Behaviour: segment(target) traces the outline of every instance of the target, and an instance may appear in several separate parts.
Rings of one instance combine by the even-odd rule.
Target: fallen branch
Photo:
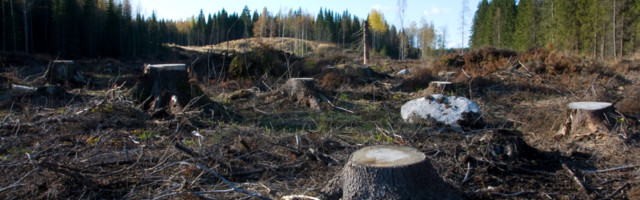
[[[254,192],[248,191],[245,190],[236,186],[230,181],[225,178],[215,171],[199,163],[196,163],[197,167],[208,172],[213,174],[224,182],[228,185],[232,187],[235,191],[247,194],[248,195],[266,200],[271,200],[271,198],[264,196]]]
[[[161,199],[167,197],[179,195],[185,195],[189,194],[194,195],[208,194],[215,193],[222,193],[231,192],[235,190],[232,187],[231,189],[221,190],[204,191],[198,192],[179,192],[171,193],[163,195],[153,198],[153,200],[156,200]]]
[[[504,193],[494,192],[488,194],[503,196],[504,197],[511,197],[527,194],[534,193],[536,192],[530,191],[519,191],[521,192],[511,193],[512,194]]]
[[[348,110],[348,109],[336,106],[325,96],[321,94],[319,94],[319,96],[329,103],[331,107],[334,107],[332,108],[340,110],[351,113],[352,113],[353,115],[354,111]]]
[[[563,162],[562,161],[562,166],[565,171],[571,176],[574,182],[579,185],[581,190],[585,193],[588,194],[588,191],[584,184],[582,182],[570,168]]]
[[[303,163],[305,162],[301,162],[301,163],[290,165],[280,166],[268,167],[260,169],[254,170],[243,171],[237,172],[233,172],[232,171],[231,176],[241,176],[254,174],[261,173],[268,171],[286,170],[291,169],[301,168]]]
[[[32,170],[31,170],[18,180],[12,184],[6,187],[2,188],[0,188],[0,192],[2,192],[9,189],[16,187],[19,187],[27,185],[25,184],[17,184],[19,183],[25,178],[29,176],[32,173],[37,170],[39,169],[37,168]]]
[[[521,167],[514,166],[504,163],[500,162],[496,162],[485,160],[481,158],[478,159],[474,159],[477,161],[487,163],[493,165],[497,165],[501,166],[518,170],[528,173],[533,174],[539,174],[544,175],[553,176],[556,174],[554,173],[543,171],[533,170]]]
[[[619,193],[625,188],[629,186],[629,183],[626,183],[624,184],[611,194],[604,199],[613,199],[613,197],[617,196],[618,192]]]
[[[467,78],[471,78],[471,76],[470,75],[466,73],[464,69],[461,69],[461,70],[463,73]]]
[[[178,149],[184,152],[193,157],[200,157],[202,156],[197,153],[186,147],[181,144],[176,142],[174,146]]]
[[[283,198],[281,199],[285,200],[320,200],[320,199],[315,197],[303,195],[289,195],[281,197]]]
[[[461,182],[461,185],[468,181],[469,176],[471,168],[470,163],[471,165],[471,162],[467,162],[467,171],[465,175],[465,176]]]
[[[238,192],[244,193],[254,197],[257,197],[266,200],[271,200],[271,198],[264,196],[254,192],[248,191],[245,190],[236,186],[230,181],[225,178],[215,171],[199,163],[196,163],[196,166],[201,169],[214,175],[220,179],[228,185],[232,187],[232,189]],[[200,155],[194,152],[188,148],[178,143],[175,143],[175,147],[180,150],[186,153],[195,158],[201,157]]]
[[[40,166],[44,168],[53,172],[68,176],[75,180],[76,182],[81,184],[87,187],[94,188],[94,186],[91,180],[90,180],[82,174],[77,171],[81,171],[78,169],[62,166],[57,164],[44,161],[38,164],[38,166]]]
[[[640,165],[627,165],[629,166],[624,166],[612,168],[607,169],[595,170],[584,170],[581,172],[586,173],[599,173],[615,171],[629,169],[640,167]]]

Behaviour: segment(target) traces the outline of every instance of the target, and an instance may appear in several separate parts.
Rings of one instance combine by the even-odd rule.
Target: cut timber
[[[568,104],[567,116],[564,125],[559,132],[560,134],[565,135],[580,134],[584,132],[591,133],[599,131],[609,131],[615,123],[616,118],[611,115],[614,111],[612,103],[604,102],[573,102]]]
[[[413,148],[401,146],[381,145],[383,146],[372,146],[363,148],[353,153],[347,163],[339,174],[333,178],[321,192],[324,198],[322,199],[342,199],[346,200],[355,199],[463,199],[462,195],[451,186],[442,180],[430,163],[425,154]]]
[[[291,78],[280,88],[280,92],[296,101],[300,104],[315,110],[320,110],[318,99],[317,101],[316,95],[318,92],[318,88],[316,84],[315,79],[311,78]]]
[[[204,93],[197,85],[190,83],[188,73],[185,64],[162,64],[158,65],[146,65],[143,73],[139,77],[139,82],[133,93],[136,100],[141,104],[143,109],[147,110],[153,117],[161,116],[164,114],[176,114],[184,111],[184,107],[191,102],[194,98],[202,96]]]
[[[450,92],[454,91],[453,84],[452,82],[444,81],[432,81],[431,83],[430,81],[428,88],[419,95],[426,96],[434,94],[447,94]]]
[[[71,83],[72,84],[86,84],[86,78],[80,72],[80,66],[76,64],[73,60],[54,60],[50,66],[47,70],[44,75],[46,80],[49,84],[62,84],[62,85]]]

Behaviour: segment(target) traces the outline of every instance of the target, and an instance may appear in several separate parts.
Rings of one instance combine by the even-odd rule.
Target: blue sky
[[[235,12],[240,13],[244,6],[247,5],[251,11],[257,10],[260,12],[265,6],[271,13],[276,13],[280,10],[286,11],[293,9],[301,8],[315,16],[321,7],[330,9],[330,10],[341,13],[345,10],[361,18],[365,18],[372,9],[376,9],[382,11],[388,23],[393,24],[400,28],[400,20],[397,14],[397,0],[376,0],[360,1],[338,0],[132,0],[133,8],[141,8],[141,12],[148,16],[153,10],[159,18],[174,19],[184,19],[198,14],[201,8],[205,14],[217,12],[223,8],[229,12]],[[439,30],[446,26],[447,34],[447,47],[460,47],[462,39],[461,30],[461,20],[460,16],[463,0],[407,0],[407,7],[405,13],[405,27],[407,27],[413,22],[420,24],[422,17],[428,22],[433,22],[437,30]],[[479,0],[468,0],[468,10],[466,18],[465,46],[467,46],[471,21],[476,10]]]

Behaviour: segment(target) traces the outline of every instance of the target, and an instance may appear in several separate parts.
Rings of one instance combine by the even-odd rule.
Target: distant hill
[[[221,52],[226,50],[228,44],[228,49],[232,52],[244,52],[258,47],[269,46],[275,49],[281,50],[300,56],[305,56],[318,54],[322,54],[339,49],[339,48],[336,44],[327,42],[321,42],[284,37],[262,38],[252,37],[254,38],[249,38],[230,41],[212,45],[200,46],[183,46],[175,45],[185,49],[202,52],[206,52],[212,50],[215,52]]]

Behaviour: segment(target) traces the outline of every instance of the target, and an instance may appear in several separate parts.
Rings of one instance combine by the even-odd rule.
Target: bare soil
[[[640,111],[637,105],[640,72],[636,61],[626,61],[615,64],[599,64],[556,52],[531,51],[521,55],[504,50],[482,49],[461,55],[451,54],[433,62],[415,61],[374,60],[369,68],[376,74],[361,71],[357,59],[339,52],[323,57],[296,59],[297,63],[290,65],[298,72],[250,79],[234,79],[224,73],[232,58],[217,54],[209,54],[174,48],[173,52],[162,60],[122,60],[104,59],[75,61],[85,67],[89,83],[80,87],[63,85],[68,93],[61,96],[48,96],[11,90],[9,84],[42,85],[38,80],[52,58],[45,56],[2,55],[0,106],[0,199],[66,199],[70,198],[141,199],[278,199],[290,195],[320,196],[320,191],[343,166],[352,152],[365,146],[381,144],[394,144],[414,147],[425,153],[440,177],[471,199],[640,199],[640,189]],[[144,63],[196,63],[206,58],[209,68],[221,73],[207,79],[195,78],[209,99],[220,103],[234,116],[224,119],[216,118],[195,108],[169,117],[153,118],[133,102],[130,91],[135,85]],[[480,105],[486,126],[458,134],[449,127],[403,123],[398,112],[404,102],[419,97],[428,84],[427,80],[452,81],[456,87],[448,95],[466,96]],[[573,101],[606,101],[614,103],[618,114],[612,131],[566,136],[557,135],[566,113],[565,105]],[[311,109],[288,98],[263,96],[277,90],[290,76],[311,74],[319,82],[318,109]],[[396,77],[395,72],[407,68],[413,73]],[[441,71],[454,73],[438,75]]]

